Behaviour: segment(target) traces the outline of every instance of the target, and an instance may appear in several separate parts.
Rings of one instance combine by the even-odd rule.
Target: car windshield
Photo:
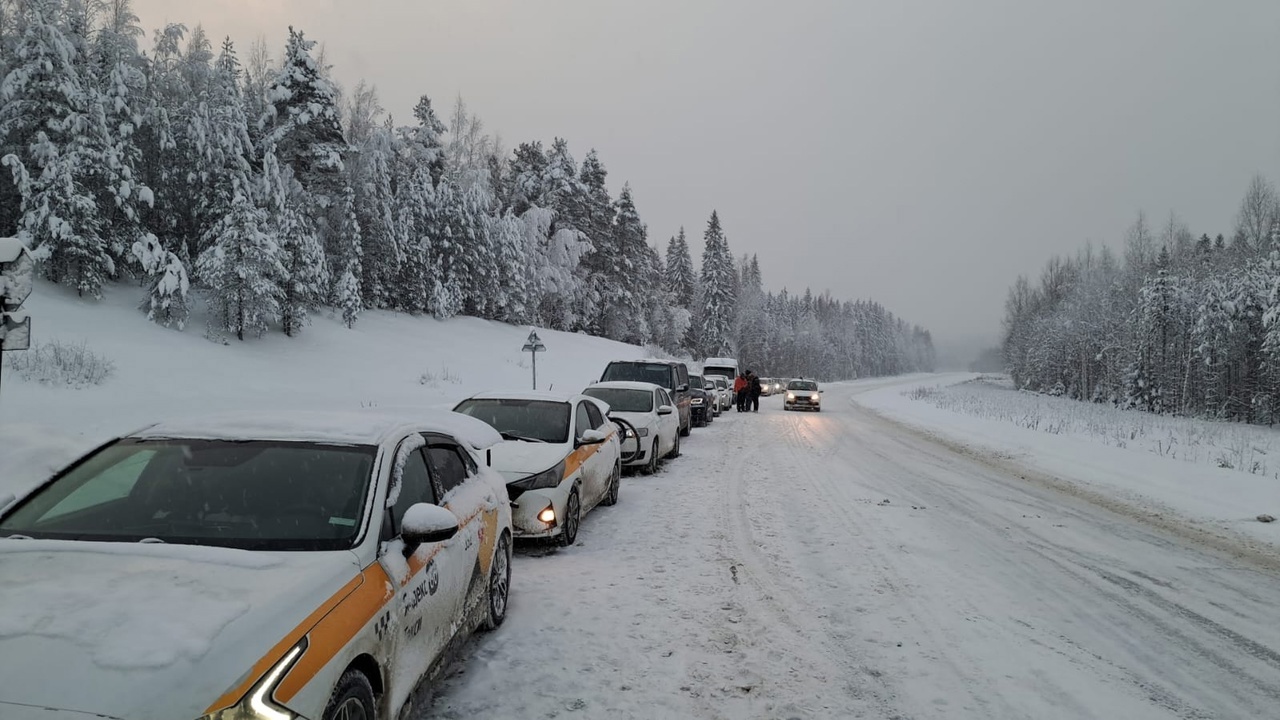
[[[509,440],[552,443],[564,443],[568,441],[570,421],[570,404],[563,402],[540,400],[505,398],[499,399],[487,398],[477,399],[473,398],[464,401],[453,409],[457,412],[476,418],[488,424]]]
[[[813,391],[817,390],[817,383],[810,381],[801,381],[797,380],[789,383],[787,389],[795,391]]]
[[[658,363],[612,363],[606,369],[601,381],[620,381],[643,382],[655,384],[665,388],[672,389],[672,366]]]
[[[100,449],[48,485],[32,494],[0,521],[0,537],[16,536],[87,541],[136,542],[143,541],[231,547],[255,550],[337,550],[353,548],[363,515],[376,448],[365,446],[339,446],[310,443],[175,439],[151,440],[124,439]]]
[[[610,406],[611,411],[626,412],[649,412],[653,410],[653,392],[645,390],[614,388],[588,388],[583,394],[602,400]]]

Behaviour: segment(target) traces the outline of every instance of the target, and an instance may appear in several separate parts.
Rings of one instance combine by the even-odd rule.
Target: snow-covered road
[[[656,477],[628,477],[618,506],[598,509],[585,519],[577,546],[564,550],[527,549],[516,559],[509,622],[472,643],[418,718],[466,718],[1256,718],[1280,715],[1280,572],[1255,558],[1230,559],[1126,514],[1027,480],[991,461],[969,457],[877,417],[854,402],[852,387],[828,386],[822,414],[783,413],[779,398],[763,398],[760,414],[729,414],[686,441],[683,456]]]

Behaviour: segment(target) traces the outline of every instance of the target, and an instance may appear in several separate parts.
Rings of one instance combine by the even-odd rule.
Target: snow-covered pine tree
[[[266,141],[276,147],[276,154],[281,164],[290,168],[299,184],[323,206],[339,193],[339,174],[343,168],[343,157],[350,150],[344,138],[336,90],[312,54],[315,43],[305,38],[303,33],[291,27],[282,66],[267,90],[268,112],[262,122],[267,131]]]
[[[713,211],[704,235],[705,245],[702,260],[701,283],[702,303],[698,313],[698,337],[702,345],[701,350],[706,356],[722,356],[732,353],[732,335],[736,306],[735,289],[737,281],[733,258],[723,231],[717,212]]]
[[[213,244],[201,254],[197,261],[199,273],[210,290],[210,308],[219,330],[231,332],[241,341],[248,332],[260,337],[268,329],[269,323],[280,317],[283,292],[280,283],[288,274],[280,261],[281,249],[270,229],[273,224],[267,212],[255,204],[247,187],[237,187],[227,212],[212,232]]]
[[[625,184],[615,204],[615,218],[609,250],[617,254],[613,261],[613,274],[605,279],[608,284],[603,288],[604,322],[605,337],[633,344],[644,344],[653,337],[653,330],[648,323],[649,316],[646,310],[646,299],[657,287],[648,284],[653,281],[646,227],[638,215],[630,186]]]

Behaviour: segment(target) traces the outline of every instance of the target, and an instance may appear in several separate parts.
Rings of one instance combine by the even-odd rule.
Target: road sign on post
[[[531,330],[526,343],[521,350],[531,353],[532,359],[533,390],[537,390],[536,365],[536,356],[538,352],[547,350],[542,343],[535,330]]]
[[[31,293],[34,285],[35,263],[25,245],[18,238],[0,238],[0,352],[25,350],[29,348],[31,321],[29,315],[20,309],[22,304]]]

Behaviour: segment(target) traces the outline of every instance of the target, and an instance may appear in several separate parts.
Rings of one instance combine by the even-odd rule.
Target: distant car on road
[[[483,393],[461,401],[453,411],[481,420],[500,432],[503,442],[491,450],[493,467],[504,477],[513,513],[514,537],[554,539],[564,546],[575,543],[582,517],[598,505],[612,505],[617,502],[621,477],[621,439],[617,427],[606,418],[607,406],[590,396],[540,392],[522,393]]]
[[[679,457],[680,453],[679,421],[674,404],[666,390],[650,383],[618,382],[595,383],[584,390],[583,394],[608,403],[610,418],[621,418],[632,426],[625,432],[621,450],[624,456],[634,456],[625,465],[640,468],[645,475],[655,473],[662,459]]]
[[[481,459],[502,438],[485,424],[449,413],[427,411],[404,417],[382,413],[249,415],[157,424],[99,446],[7,508],[0,521],[0,601],[6,626],[0,636],[0,718],[30,720],[101,718],[164,720],[396,718],[448,648],[478,626],[497,627],[505,618],[510,576],[511,516],[500,479]]]
[[[790,381],[787,385],[784,400],[784,410],[808,409],[817,412],[821,411],[821,393],[823,392],[815,381],[798,379]]]

